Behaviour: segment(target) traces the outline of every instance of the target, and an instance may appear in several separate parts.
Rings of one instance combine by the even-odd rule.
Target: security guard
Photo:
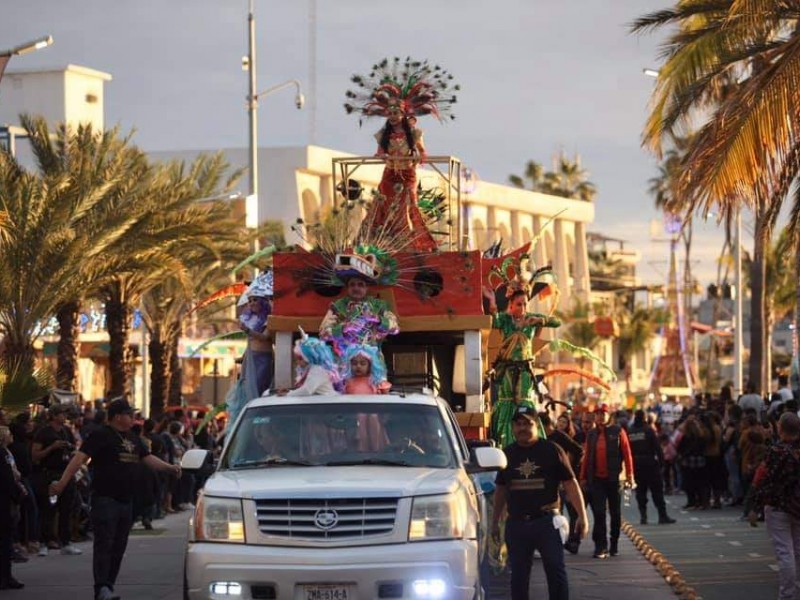
[[[633,458],[636,486],[636,498],[640,514],[640,521],[642,525],[647,524],[647,492],[649,488],[659,515],[658,524],[669,524],[677,522],[667,515],[663,491],[662,467],[663,463],[663,453],[654,430],[646,421],[645,412],[641,409],[634,412],[634,421],[628,432],[628,437]]]
[[[555,443],[539,438],[537,416],[535,408],[522,405],[517,408],[512,418],[512,426],[515,442],[506,447],[507,467],[498,473],[491,535],[498,538],[500,518],[508,511],[505,533],[511,571],[511,600],[528,600],[533,553],[537,549],[541,556],[551,600],[565,600],[569,598],[568,582],[561,535],[554,522],[555,517],[559,516],[559,487],[563,486],[567,500],[577,513],[576,529],[582,539],[588,532],[587,518],[580,488],[564,451]]]

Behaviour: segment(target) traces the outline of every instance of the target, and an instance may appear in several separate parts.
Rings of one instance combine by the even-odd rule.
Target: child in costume
[[[350,346],[359,346],[368,345],[376,348],[379,361],[384,366],[383,358],[379,350],[382,341],[388,336],[399,332],[397,318],[383,299],[367,296],[368,284],[372,282],[365,276],[348,273],[343,273],[338,276],[345,281],[347,295],[332,303],[320,326],[319,333],[321,339],[332,342],[337,356],[344,357]]]
[[[310,337],[303,332],[301,339],[296,342],[294,350],[295,356],[298,366],[298,376],[295,388],[284,395],[293,396],[326,395],[338,394],[336,387],[339,382],[338,372],[333,354],[329,346],[324,342],[316,338]]]
[[[344,357],[344,363],[347,370],[345,381],[345,394],[386,394],[391,387],[386,378],[386,370],[379,350],[373,346],[365,345],[355,345],[348,347]]]
[[[514,441],[512,426],[512,418],[517,406],[524,405],[536,408],[535,401],[539,396],[534,375],[535,352],[533,341],[539,338],[543,327],[560,327],[561,321],[557,318],[543,314],[527,312],[527,306],[530,298],[534,296],[528,283],[523,282],[518,278],[508,281],[507,289],[508,305],[506,312],[498,313],[494,290],[484,287],[484,296],[489,302],[489,310],[493,317],[493,328],[499,330],[503,336],[496,360],[493,365],[494,378],[498,382],[498,400],[493,408],[491,422],[491,435],[503,449]]]
[[[345,355],[345,364],[348,369],[344,389],[345,394],[371,395],[387,393],[391,385],[386,379],[386,372],[379,350],[373,346],[355,345],[349,347]],[[360,451],[382,451],[389,442],[384,428],[378,416],[374,414],[358,414],[358,445]]]
[[[271,387],[272,381],[273,362],[272,339],[266,329],[267,321],[272,309],[271,300],[273,293],[273,272],[269,270],[260,274],[249,287],[246,293],[247,303],[239,318],[241,330],[247,334],[247,348],[243,362],[243,381],[245,393],[248,400],[258,397]]]

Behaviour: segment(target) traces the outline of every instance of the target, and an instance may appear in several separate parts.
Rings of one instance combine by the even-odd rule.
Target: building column
[[[533,227],[533,238],[539,238],[537,243],[532,249],[532,258],[537,268],[541,268],[547,264],[548,260],[546,249],[545,237],[542,231],[542,217],[538,215],[532,215]]]
[[[574,283],[575,291],[582,301],[586,302],[589,300],[590,288],[590,280],[588,254],[586,239],[585,223],[577,221],[574,225],[575,229],[574,251],[575,261]]]
[[[520,245],[522,240],[520,223],[519,212],[515,210],[510,210],[510,225],[511,233],[510,231],[511,238],[509,241],[509,249],[513,249]]]
[[[487,210],[486,229],[484,233],[484,247],[477,248],[482,251],[487,249],[492,244],[497,241],[496,238],[497,229],[496,218],[496,212],[494,206],[488,206]]]
[[[568,257],[566,245],[566,237],[563,230],[563,221],[557,218],[554,222],[554,259],[553,270],[556,276],[561,292],[559,303],[560,308],[566,307],[571,296],[572,288],[570,284],[569,278]]]

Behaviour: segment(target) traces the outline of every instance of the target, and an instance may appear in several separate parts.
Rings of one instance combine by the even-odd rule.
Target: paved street
[[[740,507],[688,512],[679,509],[685,504],[685,495],[667,496],[669,513],[679,522],[672,526],[639,525],[639,517],[634,500],[631,507],[625,507],[624,516],[652,546],[667,556],[689,585],[695,589],[705,600],[751,600],[772,599],[777,597],[777,567],[772,546],[763,523],[754,528],[738,519],[742,513]],[[650,519],[655,521],[655,510],[650,502]]]
[[[182,600],[182,579],[183,555],[189,511],[154,522],[155,534],[145,534],[140,528],[132,533],[116,588],[124,600]],[[80,556],[63,556],[54,551],[46,558],[31,557],[28,563],[14,565],[15,576],[26,584],[25,590],[3,593],[10,600],[89,600],[93,599],[91,555],[92,551],[91,542],[77,544],[85,553]]]
[[[680,511],[684,496],[668,497],[671,513],[680,521],[673,526],[639,525],[636,506],[624,507],[624,515],[649,542],[666,556],[704,600],[765,600],[777,597],[777,579],[774,555],[763,524],[756,529],[739,520],[739,509],[729,509],[691,512]],[[125,600],[181,600],[182,557],[188,512],[156,522],[156,535],[150,535],[138,530],[132,534],[117,588]],[[620,556],[603,561],[591,559],[592,542],[583,542],[579,556],[566,555],[572,599],[652,600],[672,600],[676,597],[655,570],[623,535]],[[80,599],[92,597],[91,543],[78,544],[85,551],[81,557],[69,557],[53,553],[45,558],[32,557],[28,563],[14,566],[15,575],[27,585],[24,591],[6,593],[7,597],[22,600]],[[546,587],[541,561],[536,560],[532,580],[532,597],[546,598]],[[489,596],[494,600],[508,598],[507,576],[492,579]]]

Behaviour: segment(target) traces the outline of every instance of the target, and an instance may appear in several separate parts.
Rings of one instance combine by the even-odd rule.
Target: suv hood
[[[372,466],[322,467],[290,467],[277,466],[266,468],[218,471],[206,482],[204,491],[207,495],[253,499],[265,498],[304,497],[406,497],[450,493],[458,488],[460,470],[402,467]]]

